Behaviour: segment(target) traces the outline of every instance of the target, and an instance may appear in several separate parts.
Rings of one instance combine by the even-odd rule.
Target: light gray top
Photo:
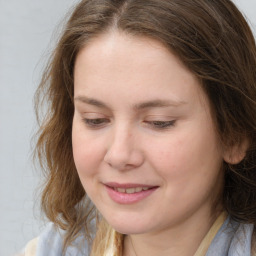
[[[216,235],[211,244],[207,252],[206,256],[252,256],[251,251],[251,243],[254,226],[253,224],[243,224],[235,221],[228,217],[223,224]],[[89,256],[88,245],[85,239],[81,236],[76,239],[73,246],[69,246],[65,254],[65,255],[62,254],[63,238],[64,232],[56,228],[54,224],[50,223],[39,237],[36,256],[85,256]]]

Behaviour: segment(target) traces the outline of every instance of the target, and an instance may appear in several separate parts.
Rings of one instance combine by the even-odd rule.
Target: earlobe
[[[242,142],[229,147],[225,149],[223,156],[224,161],[229,164],[233,164],[234,165],[239,163],[245,158],[246,154],[246,152],[249,146],[249,142],[248,139],[243,139],[243,141]]]

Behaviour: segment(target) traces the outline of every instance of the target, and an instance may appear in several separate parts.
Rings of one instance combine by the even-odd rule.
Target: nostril
[[[111,167],[118,169],[123,169],[127,166],[132,165],[130,161],[131,161],[131,153],[127,150],[129,149],[122,149],[114,148],[112,147],[106,154],[104,158],[104,161],[108,163]]]
[[[122,171],[133,169],[141,165],[143,161],[143,156],[141,150],[138,149],[138,143],[131,139],[132,138],[127,138],[132,134],[127,132],[120,131],[117,133],[115,133],[115,136],[109,145],[105,153],[104,160],[108,165],[115,169]]]
[[[105,155],[104,160],[110,167],[120,171],[125,171],[133,169],[138,167],[144,162],[142,154],[139,152],[135,152],[135,151],[128,154],[121,153],[117,154],[113,154],[113,152],[109,152]]]

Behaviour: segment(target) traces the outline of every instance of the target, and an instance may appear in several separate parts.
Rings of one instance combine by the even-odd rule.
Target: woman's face
[[[210,111],[209,103],[195,76],[171,53],[160,43],[151,39],[129,36],[115,31],[95,39],[79,52],[75,65],[74,82],[74,99],[75,109],[72,134],[74,159],[81,182],[88,195],[105,218],[116,230],[124,234],[152,233],[170,229],[184,224],[200,222],[211,216],[214,204],[221,194],[223,175],[221,170],[223,155]]]

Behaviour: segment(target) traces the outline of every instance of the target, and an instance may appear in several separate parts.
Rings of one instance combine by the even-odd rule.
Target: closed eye
[[[90,128],[100,128],[110,122],[109,121],[109,120],[105,118],[95,118],[91,119],[87,118],[84,118],[83,120],[87,127],[88,126]]]
[[[143,122],[155,129],[166,129],[172,126],[174,126],[176,120],[173,120],[169,121],[145,121]]]

